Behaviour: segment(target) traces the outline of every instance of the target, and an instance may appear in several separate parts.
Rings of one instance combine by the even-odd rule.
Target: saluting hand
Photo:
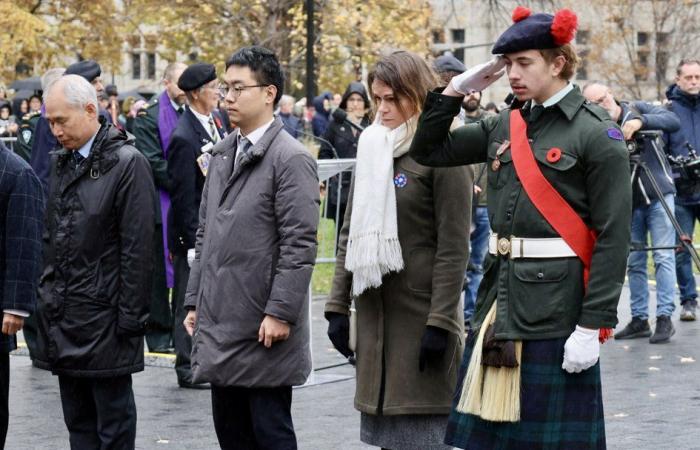
[[[287,340],[290,333],[290,328],[289,324],[269,315],[266,315],[259,329],[259,338],[258,342],[263,342],[266,348],[270,348],[274,342]]]
[[[18,331],[22,329],[24,324],[24,318],[13,314],[8,313],[4,313],[3,317],[2,326],[2,333],[8,335],[15,335]]]
[[[474,67],[453,78],[448,86],[443,92],[444,95],[453,95],[457,93],[464,96],[473,91],[482,91],[493,83],[505,74],[505,58],[498,56],[487,62]]]

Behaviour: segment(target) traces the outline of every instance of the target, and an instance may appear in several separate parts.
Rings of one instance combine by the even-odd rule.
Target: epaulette
[[[594,104],[587,100],[581,105],[587,110],[595,117],[602,122],[611,120],[607,112],[603,108],[598,105]]]

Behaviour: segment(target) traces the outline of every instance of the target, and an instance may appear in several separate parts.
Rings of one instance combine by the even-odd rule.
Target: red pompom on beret
[[[574,12],[568,9],[562,9],[555,14],[551,28],[551,33],[555,43],[559,46],[564,45],[572,41],[575,35],[578,23],[577,22],[577,17]]]
[[[521,22],[519,21],[523,20],[531,15],[531,10],[525,7],[521,6],[517,6],[513,11],[512,15],[512,19],[514,23]]]

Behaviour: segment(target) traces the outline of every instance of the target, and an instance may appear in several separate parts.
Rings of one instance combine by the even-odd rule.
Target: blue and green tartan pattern
[[[458,413],[455,409],[462,391],[462,385],[476,338],[472,333],[467,341],[452,408],[446,432],[445,443],[460,448],[474,450],[600,450],[606,448],[604,417],[599,363],[589,369],[578,374],[569,374],[561,368],[566,338],[523,342],[521,373],[521,421],[516,423],[500,423],[486,421],[474,415]]]

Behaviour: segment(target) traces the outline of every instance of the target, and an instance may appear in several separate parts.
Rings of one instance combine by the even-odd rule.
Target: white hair
[[[46,92],[52,84],[56,82],[60,77],[62,77],[66,69],[64,68],[53,68],[48,70],[42,75],[41,80],[42,91]]]
[[[50,85],[48,89],[47,98],[53,94],[54,89],[62,88],[62,92],[64,95],[67,103],[73,108],[83,109],[90,104],[94,105],[95,109],[99,110],[96,90],[91,83],[81,76],[72,74],[62,76],[58,81]]]
[[[292,96],[285,94],[286,95],[282,95],[282,96],[279,103],[282,104],[287,104],[293,106],[295,102],[295,100]]]

